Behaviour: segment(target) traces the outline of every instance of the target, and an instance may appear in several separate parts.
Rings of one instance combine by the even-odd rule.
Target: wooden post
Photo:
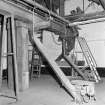
[[[18,73],[19,77],[19,87],[20,91],[22,91],[28,88],[29,88],[29,78],[28,63],[28,29],[26,24],[21,21],[16,20],[16,32],[17,36],[16,34],[17,46],[17,55],[18,67],[18,71],[19,75]]]
[[[0,22],[1,27],[0,25],[0,87],[1,89],[2,81],[2,47],[3,39],[2,41],[3,37],[3,22],[4,20],[2,15],[0,18],[1,21]]]
[[[13,89],[13,56],[9,53],[12,53],[12,48],[13,50],[12,43],[12,38],[11,33],[12,35],[11,28],[11,20],[10,17],[7,21],[7,54],[8,52],[7,58],[7,62],[8,76],[8,87],[11,89]]]
[[[13,78],[14,86],[13,84],[14,88],[14,92],[17,100],[18,100],[18,94],[19,90],[18,85],[18,70],[17,63],[16,50],[16,38],[15,27],[15,23],[14,16],[11,16],[11,26],[12,30],[11,33],[12,31],[11,37],[12,35],[12,42],[13,46],[12,44],[13,50],[13,72],[12,70],[13,74]]]
[[[8,17],[7,22],[7,34],[8,32],[7,37],[7,45],[8,43],[7,48],[7,60],[8,64],[7,62],[8,68],[8,84],[10,85],[7,85],[11,88],[13,88],[16,98],[17,100],[18,98],[18,75],[17,64],[16,49],[16,43],[15,36],[16,38],[15,29],[14,16],[10,16],[12,17]]]

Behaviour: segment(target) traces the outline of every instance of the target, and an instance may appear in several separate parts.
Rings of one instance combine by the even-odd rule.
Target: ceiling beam
[[[33,11],[29,10],[23,6],[23,4],[21,5],[14,3],[14,1],[18,1],[16,0],[7,0],[9,1],[5,0],[1,0],[0,3],[0,10],[1,14],[2,12],[8,15],[12,15],[11,14],[15,16],[15,18],[28,22],[32,23],[32,16],[33,18],[32,14],[32,12]],[[51,17],[57,19],[62,22],[66,25],[74,26],[72,25],[74,24],[70,22],[74,22],[70,20],[70,21],[63,18],[59,16],[51,11],[50,11],[46,8],[45,8],[37,3],[26,1],[28,0],[18,0],[19,1],[17,2],[21,3],[23,2],[25,6],[26,5],[30,7],[27,8],[31,7],[31,8],[35,6],[36,7],[35,9],[41,10],[43,13],[48,14],[50,13]],[[93,19],[101,18],[105,17],[105,12],[98,12],[100,13],[91,14],[87,14],[83,15],[85,14],[78,16],[81,17],[76,19],[78,20],[74,20],[78,22],[83,21],[85,21]],[[38,16],[40,15],[36,14],[34,15]],[[74,17],[76,16],[72,16],[72,18]],[[71,18],[71,16],[68,17]]]
[[[101,11],[101,12],[92,13],[88,14],[84,14],[72,15],[65,16],[65,20],[66,19],[73,22],[85,21],[93,19],[102,18],[104,18],[105,16],[105,11]]]

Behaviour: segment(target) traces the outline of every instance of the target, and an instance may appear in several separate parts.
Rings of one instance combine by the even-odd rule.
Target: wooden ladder
[[[40,77],[41,71],[41,57],[39,53],[37,53],[39,52],[34,49],[36,48],[33,48],[32,53],[32,57],[31,70],[31,79],[35,77],[37,78]]]

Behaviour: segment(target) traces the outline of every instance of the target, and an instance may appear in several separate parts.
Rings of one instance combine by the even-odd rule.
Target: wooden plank
[[[59,79],[62,83],[62,84],[68,91],[72,96],[74,99],[80,102],[81,101],[80,97],[76,92],[76,91],[75,87],[71,84],[69,80],[64,74],[61,69],[60,69],[56,63],[52,57],[51,59],[51,56],[48,51],[49,50],[45,48],[42,44],[37,38],[36,35],[34,38],[30,32],[29,33],[29,37],[31,42],[33,46],[33,47],[37,47],[37,48],[44,57],[48,62],[51,67],[56,74]]]
[[[12,42],[11,33],[12,35],[11,30],[11,21],[9,17],[7,20],[7,51],[8,55],[7,58],[7,62],[8,76],[8,87],[11,89],[13,89],[13,55],[9,55],[11,52],[12,54],[12,48],[13,50],[12,45],[13,43]]]
[[[2,57],[3,53],[2,48],[3,50],[3,44],[2,46],[3,42],[3,37],[5,25],[4,25],[6,21],[4,21],[5,19],[5,17],[1,16],[1,21],[2,19],[1,24],[0,29],[1,27],[0,32],[0,88],[1,90],[2,80],[2,70],[3,70],[2,66],[3,62]],[[4,18],[4,19],[3,20],[3,18]]]
[[[16,51],[16,43],[15,36],[16,38],[15,34],[15,30],[14,25],[15,27],[14,21],[14,17],[12,16],[10,17],[8,17],[7,20],[7,45],[8,43],[7,50],[7,54],[8,54],[7,58],[8,72],[8,84],[9,88],[12,88],[14,92],[16,97],[14,98],[18,99],[18,77],[17,66]]]
[[[13,53],[13,59],[14,63],[13,61],[14,66],[12,67],[14,67],[13,72],[14,86],[14,90],[17,101],[18,99],[19,90],[18,81],[18,70],[17,63],[16,50],[16,41],[15,36],[16,38],[15,31],[15,27],[14,16],[11,16],[11,22],[12,34],[11,33],[12,37],[13,51],[14,55]]]
[[[39,22],[34,25],[34,31],[37,31],[48,28],[50,25],[50,21],[42,21],[44,22]]]
[[[49,20],[51,21],[43,21],[35,24],[34,27],[34,31],[45,30],[52,32],[53,32],[58,35],[64,35],[65,33],[65,27],[66,29],[65,25],[53,20]]]

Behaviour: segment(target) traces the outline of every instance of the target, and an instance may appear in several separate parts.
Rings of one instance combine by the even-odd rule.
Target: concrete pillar
[[[28,28],[27,24],[26,24],[21,21],[16,20],[16,39],[17,43],[16,41],[17,45],[17,56],[18,68],[19,82],[19,89],[20,91],[24,91],[25,89],[29,88],[29,78],[28,63]]]

